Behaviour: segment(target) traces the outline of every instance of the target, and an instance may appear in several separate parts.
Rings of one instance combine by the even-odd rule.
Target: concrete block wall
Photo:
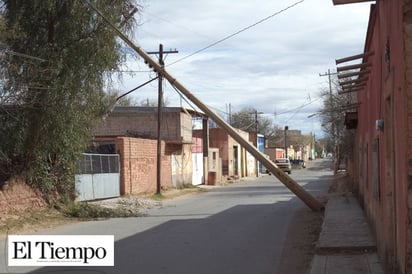
[[[122,107],[115,109],[106,120],[97,125],[94,131],[94,136],[104,137],[130,136],[141,138],[157,138],[157,121],[158,117],[156,108]],[[161,135],[163,140],[169,141],[190,143],[192,140],[192,119],[190,115],[184,112],[181,112],[181,108],[172,108],[169,112],[166,107],[162,114]]]

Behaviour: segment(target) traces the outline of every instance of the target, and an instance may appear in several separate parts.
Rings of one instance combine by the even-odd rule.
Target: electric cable
[[[169,66],[173,65],[184,60],[189,58],[216,45],[221,43],[251,28],[255,27],[255,26],[264,22],[288,10],[305,1],[306,0],[300,0],[268,16],[254,23],[235,32],[227,36],[208,45],[196,51],[177,60],[167,65]]]
[[[279,113],[275,114],[277,115],[279,115],[295,112],[311,104],[316,102],[317,101],[318,101],[323,98],[321,97],[318,98],[314,100],[312,100],[307,103],[305,103],[293,109],[289,110]]]

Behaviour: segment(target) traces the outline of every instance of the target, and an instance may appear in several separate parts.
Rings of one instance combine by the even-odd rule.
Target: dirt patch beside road
[[[284,249],[282,253],[281,262],[276,274],[307,274],[310,270],[312,260],[315,254],[315,247],[320,234],[323,221],[323,212],[314,212],[305,207],[298,211],[291,221]],[[329,196],[334,195],[343,195],[349,192],[353,192],[355,188],[353,183],[349,176],[345,173],[340,173],[334,176],[329,188],[327,195],[319,198],[321,201],[326,203]]]
[[[276,273],[279,274],[306,274],[310,268],[312,259],[315,253],[315,246],[320,234],[323,218],[323,212],[315,212],[305,207],[298,211],[290,223],[288,233],[279,268]]]
[[[27,192],[31,195],[36,197],[34,190],[23,192],[20,189],[30,188],[21,181],[16,188],[13,184],[13,188],[10,187],[7,191],[7,197],[9,200],[7,210],[0,214],[0,238],[5,238],[7,234],[26,233],[34,232],[64,224],[82,221],[93,220],[93,218],[86,218],[68,217],[64,210],[64,205],[59,205],[61,210],[56,210],[44,202],[38,207],[27,204],[23,206],[19,203],[13,203],[11,198],[20,197]],[[196,187],[191,188],[177,189],[171,189],[162,192],[162,195],[142,196],[128,196],[110,199],[88,202],[88,204],[98,206],[109,209],[118,210],[118,212],[129,213],[129,216],[144,216],[147,209],[157,206],[161,206],[163,199],[173,199],[190,194],[200,193],[206,191],[205,189]],[[19,190],[16,192],[11,190]],[[16,205],[19,207],[14,207]]]
[[[28,209],[24,211],[14,212],[10,212],[6,215],[1,217],[0,224],[0,239],[4,239],[8,234],[32,233],[42,230],[54,227],[60,225],[74,222],[78,221],[77,219],[65,217],[62,213],[54,209],[50,209]]]

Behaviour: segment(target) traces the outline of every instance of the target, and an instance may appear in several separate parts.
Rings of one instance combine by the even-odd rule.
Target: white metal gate
[[[77,200],[83,201],[114,197],[120,196],[120,156],[117,154],[90,154],[84,153],[79,168],[80,172],[81,173],[75,176],[75,188],[77,196]]]

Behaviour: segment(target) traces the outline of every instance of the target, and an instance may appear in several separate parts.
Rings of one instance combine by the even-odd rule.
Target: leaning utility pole
[[[256,108],[254,113],[255,127],[256,148],[257,147],[259,146],[258,138],[259,140],[258,135],[259,127],[258,114],[263,114],[262,112],[258,112]],[[256,159],[255,163],[256,167],[255,169],[256,175],[256,177],[259,177],[259,161]]]
[[[234,139],[259,161],[290,190],[295,194],[310,208],[315,211],[320,211],[324,209],[323,203],[321,203],[306,191],[295,181],[281,170],[270,160],[245,139],[232,127],[223,119],[209,108],[195,96],[176,79],[170,74],[159,64],[150,57],[145,51],[135,44],[117,28],[97,9],[88,1],[86,1],[93,10],[97,13],[116,31],[120,38],[140,55],[149,66],[153,68],[156,72],[161,74],[165,78],[176,88],[182,93],[217,124],[222,128],[226,130],[230,136]]]
[[[161,127],[162,121],[163,99],[163,78],[161,73],[158,73],[158,97],[157,130],[157,162],[156,185],[156,194],[161,194]],[[163,51],[163,45],[159,43],[159,52],[147,52],[147,54],[159,54],[158,60],[160,65],[163,70],[164,66],[163,54],[173,53],[177,53],[179,52],[176,50]]]

